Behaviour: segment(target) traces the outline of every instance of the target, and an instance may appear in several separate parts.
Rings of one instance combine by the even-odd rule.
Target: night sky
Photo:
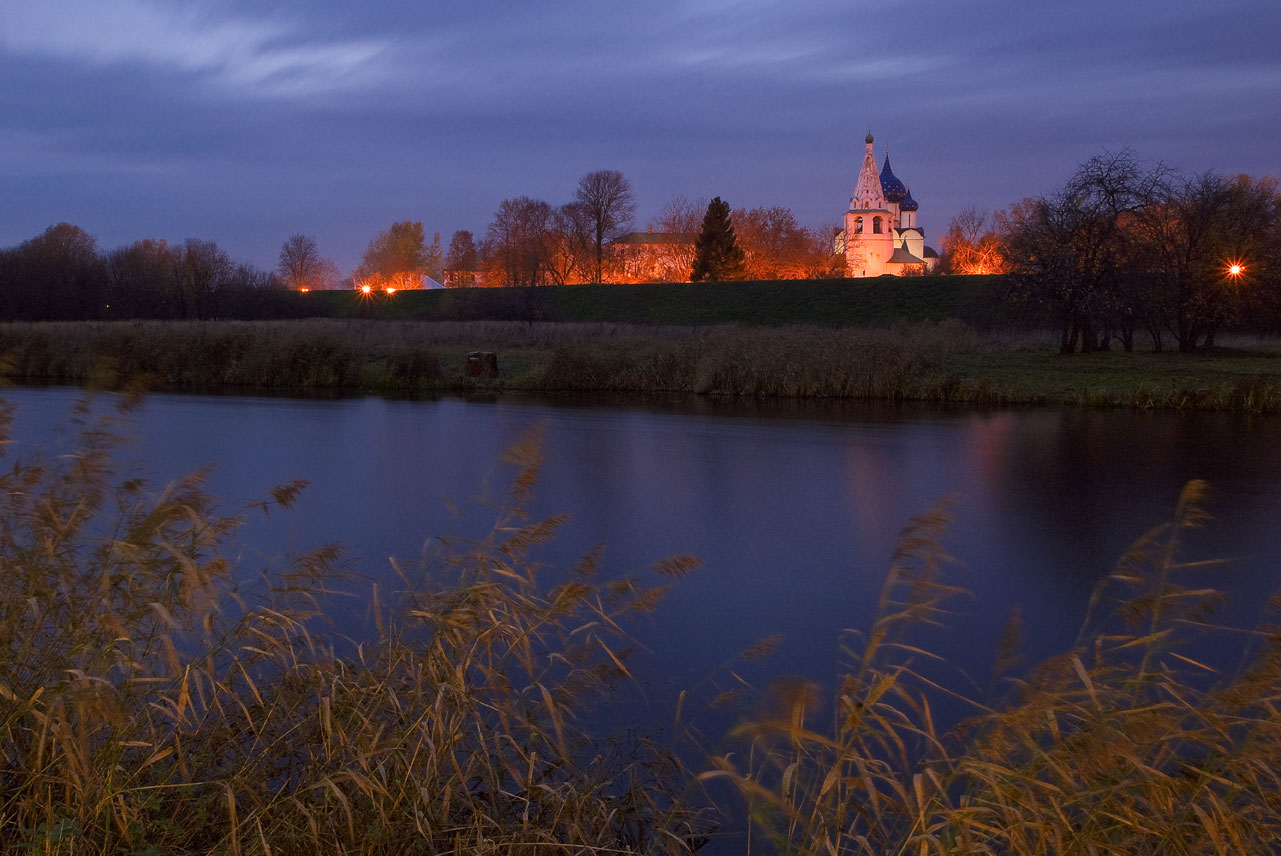
[[[154,2],[150,0],[0,0],[0,246],[13,246],[61,220],[81,225],[107,249],[145,237],[214,239],[236,259],[274,268],[281,243],[292,233],[308,233],[346,272],[371,238],[397,220],[421,220],[429,233],[469,229],[481,237],[501,199],[527,194],[558,205],[571,199],[578,176],[596,169],[621,169],[635,188],[639,228],[672,196],[722,197],[734,207],[785,205],[807,226],[835,223],[848,206],[869,128],[921,206],[920,218],[932,245],[962,207],[996,208],[1052,189],[1093,153],[1130,147],[1142,158],[1190,171],[1263,174],[1281,171],[1281,1],[1117,0],[1061,3],[952,0],[857,2],[687,0],[628,3],[576,0],[509,2]]]

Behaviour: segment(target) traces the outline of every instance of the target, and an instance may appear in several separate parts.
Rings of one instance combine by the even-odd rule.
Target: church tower
[[[869,132],[865,139],[865,155],[849,209],[844,216],[844,244],[846,276],[877,276],[886,272],[885,265],[893,254],[896,211],[890,208],[891,203],[885,197],[880,176],[876,168],[873,146],[874,136]]]
[[[931,255],[938,258],[924,243],[924,232],[917,224],[918,205],[903,182],[893,174],[887,152],[881,171],[877,172],[873,147],[874,139],[870,131],[865,139],[866,149],[855,190],[844,218],[843,244],[845,259],[845,275],[851,277],[873,277],[885,274],[901,275],[915,271],[927,271],[932,268]]]

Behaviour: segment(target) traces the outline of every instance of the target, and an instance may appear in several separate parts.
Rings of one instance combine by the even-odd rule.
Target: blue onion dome
[[[906,195],[900,203],[899,207],[901,211],[913,212],[918,211],[919,205],[912,197],[909,189]]]
[[[893,173],[890,166],[888,152],[885,158],[884,165],[880,173],[880,181],[884,198],[889,202],[898,203],[908,196],[907,188]]]

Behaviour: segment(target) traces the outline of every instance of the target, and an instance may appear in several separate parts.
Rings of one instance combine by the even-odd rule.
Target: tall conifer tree
[[[741,278],[744,273],[744,252],[738,245],[736,235],[731,221],[729,205],[716,196],[709,204],[702,223],[702,228],[695,242],[695,256],[691,273],[691,282],[732,280]]]

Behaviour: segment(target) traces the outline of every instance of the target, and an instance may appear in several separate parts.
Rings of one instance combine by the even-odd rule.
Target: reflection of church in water
[[[931,272],[938,262],[938,254],[924,243],[924,231],[917,224],[918,205],[905,185],[892,172],[887,151],[882,169],[877,172],[873,148],[873,136],[869,133],[866,138],[866,151],[849,209],[844,216],[844,229],[837,237],[837,250],[845,255],[845,275],[853,277],[871,277],[883,275],[906,275]]]

